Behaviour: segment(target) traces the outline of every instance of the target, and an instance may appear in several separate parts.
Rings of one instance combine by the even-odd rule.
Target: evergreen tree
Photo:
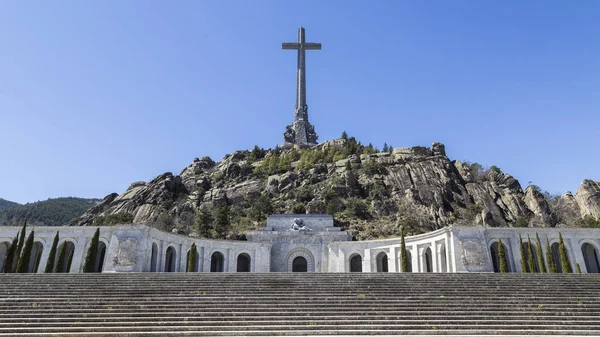
[[[383,153],[385,153],[389,151],[389,148],[387,143],[384,143],[382,150]]]
[[[567,273],[569,274],[573,273],[572,267],[570,263],[568,253],[565,245],[563,239],[562,235],[559,231],[559,248],[561,264],[563,273]]]
[[[190,272],[196,272],[197,258],[197,248],[195,244],[196,243],[193,243],[188,254],[188,262],[187,271]]]
[[[99,229],[98,227],[93,236],[89,247],[86,256],[83,268],[83,273],[89,273],[96,272],[96,266],[98,262],[99,236]]]
[[[528,236],[528,258],[527,263],[528,261],[528,267],[530,271],[530,272],[534,273],[539,272],[536,267],[535,264],[533,249],[530,237]]]
[[[19,234],[19,232],[18,231],[17,235],[13,240],[7,251],[3,269],[3,273],[12,273],[14,270],[15,254],[17,246]]]
[[[404,228],[402,226],[401,231],[400,245],[401,257],[401,272],[407,272],[408,270],[408,262],[409,264],[408,257],[405,242]]]
[[[352,164],[351,164],[349,159],[348,159],[345,164],[345,169],[348,170],[352,170]]]
[[[509,272],[508,263],[504,246],[502,243],[501,239],[499,239],[498,244],[498,251],[499,265],[500,273],[507,273]]]
[[[202,207],[196,216],[196,229],[200,237],[207,238],[212,238],[211,234],[213,225],[213,218],[212,213]]]
[[[19,259],[17,266],[16,273],[27,273],[29,270],[29,265],[34,242],[34,231],[32,230],[29,235],[27,239],[23,248],[22,253]]]
[[[388,152],[391,153],[392,153],[394,149],[392,145],[389,145],[388,148]]]
[[[20,257],[21,253],[25,240],[26,228],[27,222],[27,218],[25,218],[25,220],[21,230],[19,239],[16,252],[15,251],[15,255],[17,258]]]
[[[548,237],[546,235],[546,257],[548,269],[548,273],[557,273],[557,267],[554,260],[552,250],[549,241]]]
[[[65,262],[66,250],[67,246],[66,241],[61,245],[58,256],[53,272],[56,273],[64,273],[65,271]]]
[[[216,238],[226,239],[230,226],[229,209],[228,205],[223,205],[217,209],[215,216],[215,227],[214,229],[216,233]]]
[[[547,273],[546,264],[545,266],[543,251],[541,247],[541,244],[538,233],[536,231],[536,243],[538,259],[538,262],[541,274],[542,273]]]
[[[576,263],[576,269],[578,274],[582,274],[582,271],[580,266],[579,263]]]
[[[344,130],[341,135],[341,139],[346,140],[348,139],[348,136],[346,131]]]
[[[530,272],[528,268],[527,261],[527,260],[523,246],[523,243],[522,238],[520,233],[519,235],[519,239],[520,257],[520,263],[522,272],[526,273]]]

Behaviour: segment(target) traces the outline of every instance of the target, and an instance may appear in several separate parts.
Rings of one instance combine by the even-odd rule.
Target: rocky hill
[[[244,233],[263,224],[267,213],[333,213],[337,226],[354,231],[357,240],[397,235],[401,225],[411,233],[420,233],[452,224],[476,226],[598,226],[600,217],[600,183],[585,179],[575,194],[568,192],[562,196],[552,196],[535,186],[529,186],[524,190],[517,180],[494,166],[486,169],[475,163],[452,161],[446,156],[444,144],[435,143],[430,147],[397,148],[384,153],[346,137],[322,143],[311,149],[284,149],[264,150],[256,147],[251,151],[238,151],[225,156],[218,164],[208,157],[196,159],[178,175],[165,173],[148,182],[135,182],[122,194],[111,194],[72,223],[79,226],[123,222],[146,223],[167,230],[209,237],[243,238]]]
[[[2,208],[2,204],[0,202],[0,225],[5,226],[9,226],[21,224],[26,216],[28,219],[28,224],[43,226],[56,226],[65,225],[75,218],[80,216],[88,209],[93,206],[97,205],[100,201],[99,199],[87,199],[81,198],[68,197],[64,198],[54,198],[22,205],[10,202],[10,207],[6,207]]]

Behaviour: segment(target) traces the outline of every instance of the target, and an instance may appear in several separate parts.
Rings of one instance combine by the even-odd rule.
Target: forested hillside
[[[96,205],[99,201],[98,199],[89,199],[69,197],[57,198],[21,205],[0,199],[0,225],[5,226],[17,225],[22,222],[25,217],[28,217],[28,224],[35,225],[58,226],[67,224],[72,219],[80,216],[89,208]]]

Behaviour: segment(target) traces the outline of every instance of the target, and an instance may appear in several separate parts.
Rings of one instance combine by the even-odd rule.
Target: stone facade
[[[100,228],[100,254],[102,260],[97,268],[104,272],[185,272],[187,268],[187,255],[193,242],[199,249],[196,269],[200,272],[287,272],[298,271],[319,272],[400,272],[400,251],[399,238],[364,241],[351,241],[352,235],[335,227],[329,215],[273,215],[268,218],[266,227],[248,234],[248,241],[231,241],[204,239],[164,232],[144,225],[123,225]],[[542,252],[546,255],[545,241],[547,236],[552,250],[557,250],[559,229],[542,228],[519,228],[447,227],[433,232],[406,237],[406,249],[409,255],[409,266],[411,272],[498,272],[497,247],[499,238],[505,246],[510,272],[521,272],[519,244],[519,233],[525,243],[530,236],[534,245],[537,232],[542,242]],[[59,246],[66,243],[69,247],[68,254],[70,273],[81,272],[87,251],[94,232],[95,227],[35,227],[35,246],[30,271],[43,272],[56,230],[60,232]],[[560,229],[566,246],[573,269],[578,263],[583,273],[600,273],[598,260],[600,249],[600,229]],[[0,269],[4,264],[6,250],[20,228],[14,227],[0,227]],[[555,259],[561,269],[559,256],[554,252]]]

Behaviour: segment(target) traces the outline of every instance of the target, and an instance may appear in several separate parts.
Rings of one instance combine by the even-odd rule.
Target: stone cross
[[[294,119],[294,123],[288,126],[284,136],[286,144],[309,145],[315,145],[318,137],[314,131],[314,127],[308,121],[308,108],[306,102],[306,77],[305,54],[305,50],[321,50],[321,43],[307,43],[305,40],[305,30],[301,27],[298,31],[298,43],[282,43],[282,49],[298,50],[297,63],[297,84],[296,101]]]

